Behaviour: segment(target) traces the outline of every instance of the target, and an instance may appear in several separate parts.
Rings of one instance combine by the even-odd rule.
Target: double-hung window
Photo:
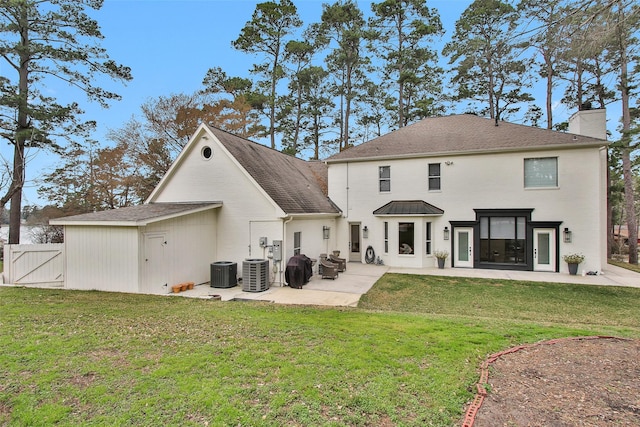
[[[428,191],[436,191],[441,190],[441,172],[440,163],[429,163],[428,166]]]
[[[558,161],[557,157],[546,157],[544,158],[528,158],[524,159],[524,188],[549,188],[558,187]]]
[[[389,251],[389,224],[386,220],[384,223],[384,253],[388,253]]]
[[[382,192],[390,192],[390,166],[380,166],[379,169],[379,191]]]
[[[432,253],[432,232],[431,227],[432,223],[430,222],[426,222],[425,225],[426,234],[425,239],[425,254],[427,255],[431,255]]]

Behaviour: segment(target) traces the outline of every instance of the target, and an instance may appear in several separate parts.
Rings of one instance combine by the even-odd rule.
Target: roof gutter
[[[106,226],[135,227],[146,226],[153,223],[171,219],[212,209],[222,207],[223,203],[211,203],[210,205],[170,214],[138,220],[116,220],[112,221],[106,220],[64,220],[64,218],[54,219],[49,220],[49,225],[64,225],[91,226]]]
[[[332,164],[355,162],[364,162],[386,160],[396,160],[422,158],[429,158],[449,156],[463,156],[483,154],[491,154],[508,153],[528,151],[541,151],[558,150],[575,149],[597,147],[606,147],[611,143],[603,140],[598,142],[579,144],[581,145],[571,144],[563,144],[553,145],[522,148],[485,149],[483,150],[478,149],[467,151],[447,151],[424,153],[415,153],[399,155],[381,155],[355,158],[333,159],[327,159],[324,161],[327,165]]]
[[[288,214],[279,218],[284,220],[288,220],[287,222],[294,219],[306,219],[304,220],[313,219],[335,218],[343,216],[341,212],[335,213],[308,213]]]

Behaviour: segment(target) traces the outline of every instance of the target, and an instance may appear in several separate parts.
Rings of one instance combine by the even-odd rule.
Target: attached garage
[[[65,287],[71,289],[96,290],[138,293],[161,294],[169,293],[173,284],[185,282],[204,283],[210,281],[210,263],[216,260],[216,228],[218,208],[223,205],[219,202],[204,203],[153,203],[107,211],[85,214],[52,220],[51,224],[65,226]]]

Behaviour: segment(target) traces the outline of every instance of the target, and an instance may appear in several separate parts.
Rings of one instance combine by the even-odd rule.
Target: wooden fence
[[[64,287],[64,244],[26,244],[24,245],[4,245],[4,279],[5,283],[20,285],[55,286]]]

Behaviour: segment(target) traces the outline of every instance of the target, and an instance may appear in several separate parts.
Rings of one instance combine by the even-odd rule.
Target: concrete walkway
[[[385,272],[395,273],[463,277],[490,278],[501,279],[611,286],[623,286],[640,287],[640,274],[608,264],[603,274],[597,276],[579,275],[573,276],[562,273],[524,272],[515,271],[450,268],[445,269],[429,268],[424,269],[402,268],[354,263],[347,263],[347,271],[340,273],[336,280],[322,279],[316,273],[301,290],[275,284],[264,292],[243,292],[241,286],[230,288],[213,288],[206,284],[197,286],[192,290],[171,295],[200,298],[211,298],[216,294],[222,301],[237,300],[249,300],[288,304],[336,306],[357,306],[360,297],[368,291]]]

